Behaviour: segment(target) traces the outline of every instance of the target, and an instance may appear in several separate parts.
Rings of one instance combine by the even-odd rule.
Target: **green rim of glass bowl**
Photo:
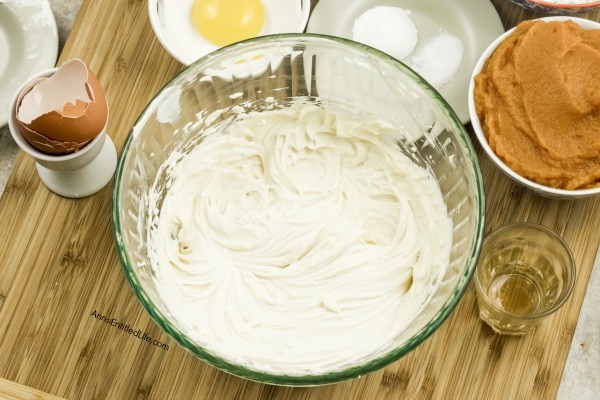
[[[153,319],[167,334],[184,348],[206,362],[228,373],[251,380],[269,384],[293,386],[309,386],[329,384],[354,378],[376,371],[399,359],[414,349],[432,334],[450,314],[465,291],[474,273],[482,244],[485,208],[484,193],[481,173],[473,146],[464,127],[453,110],[440,94],[421,77],[404,64],[387,54],[365,45],[349,40],[332,36],[312,34],[279,34],[250,39],[222,48],[199,59],[181,72],[160,90],[139,116],[126,141],[117,167],[113,195],[113,222],[119,257],[126,276],[136,296]],[[320,41],[340,44],[369,53],[395,66],[413,79],[436,100],[452,122],[475,174],[477,218],[475,236],[468,259],[468,265],[458,282],[451,296],[431,320],[416,334],[401,346],[378,358],[344,370],[314,375],[283,375],[254,370],[228,361],[212,353],[189,339],[166,319],[149,299],[133,270],[133,265],[128,258],[121,237],[121,226],[118,210],[120,194],[120,185],[123,174],[124,163],[134,140],[133,132],[138,124],[143,123],[150,108],[166,88],[178,83],[186,74],[197,66],[206,63],[235,48],[250,44],[273,43],[287,41]]]

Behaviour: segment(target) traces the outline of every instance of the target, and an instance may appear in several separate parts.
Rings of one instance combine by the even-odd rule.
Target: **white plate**
[[[0,3],[0,128],[7,123],[10,102],[19,86],[31,76],[40,71],[53,67],[56,62],[58,51],[58,37],[55,19],[49,4],[47,0],[9,0]]]
[[[453,80],[441,88],[440,92],[456,112],[463,123],[469,122],[468,99],[468,91],[471,74],[480,56],[493,41],[505,31],[493,4],[488,1],[458,0],[367,0],[359,1],[337,0],[319,0],[309,20],[307,32],[323,34],[352,39],[352,29],[355,20],[367,10],[377,6],[388,6],[399,7],[405,10],[411,10],[411,18],[418,28],[419,42],[423,43],[440,32],[440,29],[457,37],[463,42],[464,50],[462,65]]]

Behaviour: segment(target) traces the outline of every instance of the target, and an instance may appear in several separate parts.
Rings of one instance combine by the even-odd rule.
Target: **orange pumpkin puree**
[[[508,167],[523,177],[547,186],[571,190],[598,187],[600,183],[600,30],[584,30],[571,21],[561,22],[526,21],[520,24],[512,35],[502,42],[485,64],[481,73],[476,76],[474,97],[477,112],[484,133],[491,148]]]

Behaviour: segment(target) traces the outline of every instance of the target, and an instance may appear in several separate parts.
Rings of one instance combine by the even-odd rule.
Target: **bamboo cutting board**
[[[319,399],[486,398],[555,398],[600,239],[600,198],[568,202],[540,198],[515,185],[498,172],[478,148],[487,192],[487,231],[513,221],[530,221],[546,225],[561,234],[573,249],[578,268],[577,286],[569,302],[531,335],[521,338],[500,337],[479,322],[474,290],[471,286],[449,319],[432,336],[408,356],[382,370],[356,380],[320,388],[286,388],[256,384],[221,372],[182,350],[155,325],[136,300],[122,272],[114,244],[110,214],[112,186],[83,200],[68,200],[52,194],[39,182],[32,159],[21,153],[0,203],[0,398],[133,399]],[[147,16],[145,0],[85,1],[60,61],[75,57],[85,60],[103,83],[111,105],[110,134],[120,149],[134,121],[151,97],[182,68],[164,51],[154,37]],[[507,28],[524,19],[538,17],[502,0],[493,0]],[[167,351],[92,317],[94,311],[123,323],[169,346]],[[586,16],[600,21],[600,12]]]

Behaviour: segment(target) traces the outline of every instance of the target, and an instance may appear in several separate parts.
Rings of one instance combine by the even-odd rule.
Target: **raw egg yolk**
[[[192,9],[192,21],[200,33],[208,40],[216,45],[223,46],[246,39],[257,36],[260,32],[264,23],[264,9],[261,0],[195,0]]]

